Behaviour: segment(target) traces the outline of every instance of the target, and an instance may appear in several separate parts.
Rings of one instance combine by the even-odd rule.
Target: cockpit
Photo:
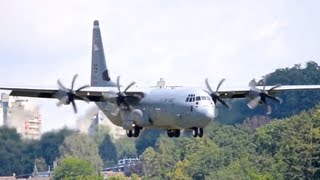
[[[197,96],[194,94],[189,94],[187,97],[185,102],[189,102],[202,101],[210,101],[211,103],[211,98],[208,96]]]

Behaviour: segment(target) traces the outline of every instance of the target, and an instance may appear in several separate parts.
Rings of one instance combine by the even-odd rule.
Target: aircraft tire
[[[204,133],[204,132],[203,128],[199,128],[199,132],[198,136],[201,137],[203,137]]]
[[[140,128],[138,127],[136,127],[134,128],[133,137],[138,137],[140,133]]]
[[[167,130],[167,133],[168,137],[172,138],[175,134],[175,131],[171,130]]]
[[[198,128],[192,128],[192,131],[193,137],[197,137],[199,135],[198,132]]]
[[[132,130],[126,130],[126,133],[128,137],[132,137],[133,135],[133,134]]]
[[[180,130],[178,129],[177,128],[174,132],[174,137],[180,137]]]

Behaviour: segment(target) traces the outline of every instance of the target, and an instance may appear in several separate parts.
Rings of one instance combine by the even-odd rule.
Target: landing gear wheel
[[[203,137],[204,133],[204,132],[203,128],[199,128],[198,135],[199,137]]]
[[[134,128],[133,137],[138,137],[140,133],[140,128],[138,127],[136,127]]]
[[[133,134],[132,130],[126,130],[126,133],[128,137],[132,137],[133,135]]]
[[[177,128],[174,132],[174,136],[176,137],[180,137],[180,130],[178,129]]]
[[[175,134],[176,133],[172,130],[167,130],[167,133],[168,137],[172,138]]]
[[[192,128],[192,133],[193,137],[197,137],[199,133],[198,132],[198,128]]]

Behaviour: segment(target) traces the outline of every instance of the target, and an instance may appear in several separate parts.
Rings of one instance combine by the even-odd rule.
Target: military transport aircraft
[[[135,82],[131,83],[124,88],[120,87],[120,77],[117,78],[115,82],[111,80],[107,69],[100,30],[98,21],[94,21],[93,30],[92,56],[91,79],[91,85],[86,85],[74,90],[74,86],[77,75],[75,75],[70,88],[65,87],[58,79],[58,88],[54,89],[46,88],[29,88],[25,87],[21,88],[4,87],[0,87],[3,90],[11,90],[10,96],[19,96],[45,98],[57,98],[59,101],[57,105],[66,105],[71,104],[75,112],[78,111],[74,100],[82,100],[88,102],[94,102],[113,124],[123,127],[126,131],[128,137],[138,137],[140,132],[144,128],[157,128],[167,130],[168,137],[179,137],[181,130],[192,130],[194,137],[202,137],[204,133],[203,129],[215,118],[215,108],[218,101],[225,107],[229,108],[231,107],[223,100],[235,98],[247,98],[250,100],[247,105],[252,109],[261,104],[265,106],[268,114],[272,113],[268,101],[271,100],[281,104],[282,100],[278,97],[274,95],[278,92],[288,90],[303,90],[320,89],[320,85],[310,85],[282,86],[279,84],[272,86],[266,86],[265,83],[261,86],[256,86],[256,81],[251,81],[248,88],[244,89],[233,89],[221,90],[220,88],[225,79],[222,79],[214,91],[209,84],[208,79],[205,80],[206,90],[198,88],[187,88],[183,87],[167,88],[134,89]]]

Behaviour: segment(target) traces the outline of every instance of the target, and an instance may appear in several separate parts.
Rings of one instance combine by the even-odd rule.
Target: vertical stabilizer
[[[115,83],[111,81],[108,70],[106,64],[103,46],[101,34],[99,26],[99,22],[97,21],[98,20],[94,21],[93,29],[92,50],[92,58],[91,79],[91,86],[96,86],[111,87],[115,86]]]

